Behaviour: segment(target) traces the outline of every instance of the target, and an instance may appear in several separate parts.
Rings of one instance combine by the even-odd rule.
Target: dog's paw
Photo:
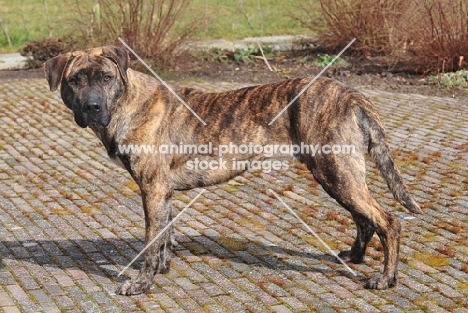
[[[170,272],[170,262],[168,263],[166,262],[165,266],[158,268],[157,273],[160,274],[165,274]]]
[[[394,277],[387,277],[380,275],[382,274],[378,274],[376,275],[375,275],[366,282],[365,288],[370,289],[376,289],[381,290],[390,288],[396,286],[398,280]]]
[[[346,262],[350,262],[355,264],[359,264],[364,262],[364,256],[362,255],[357,255],[352,253],[351,250],[347,250],[345,251],[341,251],[338,255],[339,258]]]
[[[122,284],[118,287],[115,293],[118,295],[127,295],[127,296],[131,295],[135,295],[143,293],[150,289],[150,283],[145,282],[145,283],[136,282],[129,280],[127,280]]]

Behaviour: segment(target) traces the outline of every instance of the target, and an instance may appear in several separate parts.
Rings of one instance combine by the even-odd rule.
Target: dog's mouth
[[[77,125],[78,125],[82,128],[87,128],[89,124],[89,118],[88,114],[74,111],[74,119]]]
[[[77,125],[81,127],[82,128],[86,128],[91,124],[95,124],[100,125],[105,128],[109,125],[111,119],[109,114],[102,114],[98,116],[89,114],[90,113],[82,112],[76,112],[75,110],[74,115],[74,119]]]

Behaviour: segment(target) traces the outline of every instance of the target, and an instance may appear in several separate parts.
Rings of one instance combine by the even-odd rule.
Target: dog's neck
[[[105,127],[97,123],[92,123],[89,126],[104,145],[110,157],[116,154],[119,145],[126,144],[135,144],[130,137],[133,131],[144,127],[145,119],[132,118],[136,116],[147,115],[152,115],[154,119],[158,115],[164,115],[165,107],[159,105],[162,101],[158,101],[156,96],[168,92],[155,78],[128,68],[127,73],[129,78],[122,96],[118,99],[110,112],[111,118],[109,125]]]

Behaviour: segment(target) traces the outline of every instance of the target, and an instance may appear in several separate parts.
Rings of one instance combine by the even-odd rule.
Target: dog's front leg
[[[153,186],[145,186],[140,184],[142,195],[145,217],[146,230],[145,241],[147,248],[144,254],[144,258],[142,266],[138,275],[135,279],[129,280],[120,285],[115,294],[128,295],[134,295],[142,293],[146,291],[150,288],[153,278],[156,273],[165,273],[169,271],[171,259],[171,251],[174,245],[173,232],[172,226],[163,233],[155,242],[151,242],[164,228],[172,219],[171,214],[172,208],[171,201],[173,190],[163,185]]]

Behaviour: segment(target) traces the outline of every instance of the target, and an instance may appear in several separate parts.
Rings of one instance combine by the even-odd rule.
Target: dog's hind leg
[[[397,285],[397,271],[399,250],[400,226],[399,220],[388,212],[384,211],[370,194],[365,179],[365,165],[364,156],[360,154],[350,155],[341,155],[329,154],[327,155],[317,155],[314,159],[310,159],[306,163],[314,176],[328,193],[332,197],[346,209],[350,211],[358,227],[358,235],[350,251],[341,252],[341,256],[352,262],[361,262],[367,245],[375,230],[378,235],[384,249],[384,269],[382,274],[372,277],[365,286],[374,289],[384,289]]]
[[[340,258],[347,262],[351,262],[356,264],[363,263],[366,249],[368,244],[372,237],[375,232],[374,226],[365,218],[357,214],[352,213],[353,219],[357,227],[357,236],[350,250],[340,252],[338,255]]]

